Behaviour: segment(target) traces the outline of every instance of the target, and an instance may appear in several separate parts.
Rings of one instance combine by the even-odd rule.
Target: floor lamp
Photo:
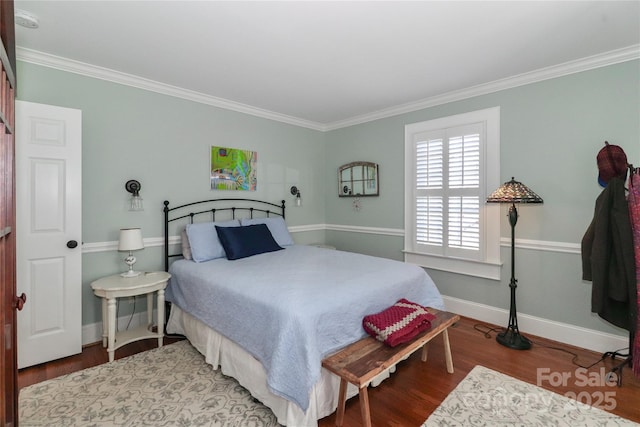
[[[531,348],[531,342],[525,337],[519,333],[517,320],[516,301],[516,295],[517,281],[515,278],[515,227],[518,217],[515,203],[543,203],[543,199],[536,194],[523,184],[517,181],[512,177],[511,181],[506,182],[493,192],[487,199],[487,203],[510,203],[508,218],[511,226],[511,277],[509,286],[510,288],[510,307],[509,324],[505,331],[498,334],[496,338],[497,342],[512,349],[525,350]]]

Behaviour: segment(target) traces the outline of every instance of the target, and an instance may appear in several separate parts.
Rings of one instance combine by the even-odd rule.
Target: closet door
[[[14,135],[14,96],[16,84],[15,71],[15,50],[13,1],[0,1],[0,81],[0,344],[2,351],[0,358],[0,426],[18,426],[16,323],[16,310],[21,308],[24,300],[16,297],[16,274],[15,265],[16,261],[15,214]]]

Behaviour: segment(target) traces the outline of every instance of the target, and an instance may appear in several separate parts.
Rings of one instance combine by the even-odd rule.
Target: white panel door
[[[81,110],[71,109],[16,100],[16,206],[17,294],[25,292],[28,303],[18,315],[18,369],[81,352],[82,338],[82,288],[81,265],[82,261],[81,242]]]

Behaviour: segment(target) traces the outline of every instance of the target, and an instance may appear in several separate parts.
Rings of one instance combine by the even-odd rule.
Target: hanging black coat
[[[623,179],[612,178],[596,200],[594,217],[583,238],[581,247],[582,255],[583,280],[592,281],[592,311],[610,323],[630,331],[634,329],[637,310],[634,250],[630,220]]]

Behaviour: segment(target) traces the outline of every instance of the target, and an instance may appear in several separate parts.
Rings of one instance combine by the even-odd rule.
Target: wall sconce
[[[143,203],[143,199],[140,197],[139,192],[141,188],[141,184],[136,180],[130,180],[125,183],[125,188],[127,192],[131,193],[131,198],[129,204],[129,211],[144,211]]]
[[[133,255],[132,251],[144,249],[144,245],[141,230],[140,228],[129,228],[127,229],[120,229],[118,251],[128,251],[128,255],[124,260],[128,267],[128,271],[120,274],[122,275],[120,276],[129,278],[138,276],[140,273],[133,270],[133,266],[137,260]]]
[[[302,203],[301,194],[299,190],[296,186],[292,186],[290,190],[291,194],[296,196],[295,199],[295,206],[297,207],[301,207],[302,205]]]

